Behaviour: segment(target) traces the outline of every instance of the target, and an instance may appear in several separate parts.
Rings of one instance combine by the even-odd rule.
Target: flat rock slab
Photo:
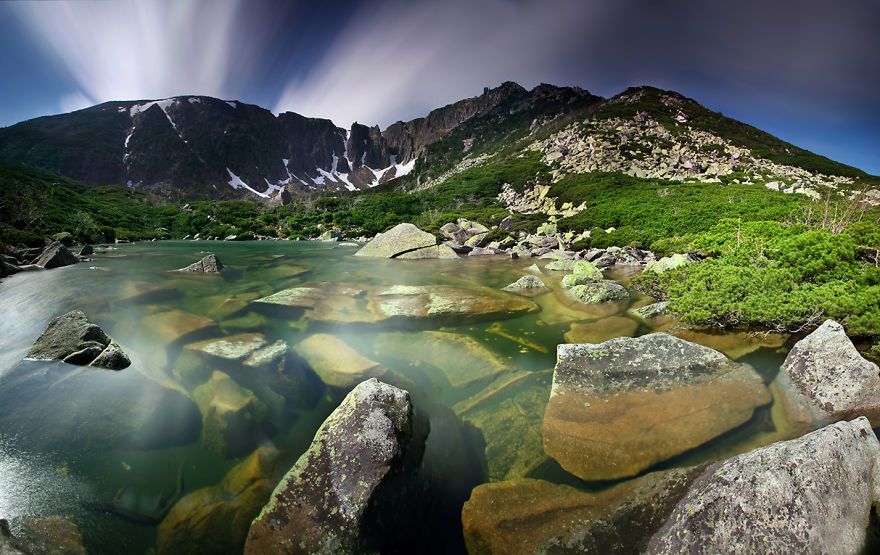
[[[513,367],[479,342],[467,335],[435,331],[428,331],[417,333],[392,333],[380,334],[374,343],[376,354],[403,360],[415,365],[427,364],[439,370],[448,384],[453,388],[466,387],[481,382],[488,382],[502,373],[513,371]]]
[[[663,527],[651,540],[647,553],[865,553],[866,533],[871,517],[872,505],[880,501],[880,445],[867,419],[860,418],[853,421],[836,423],[797,439],[775,443],[712,465],[693,483],[688,494],[682,498]]]
[[[839,323],[828,320],[818,328],[795,345],[789,353],[774,382],[774,387],[779,393],[779,403],[787,419],[796,425],[817,428],[832,422],[866,416],[874,426],[880,426],[880,372],[877,365],[861,357]]]
[[[555,553],[641,553],[654,532],[660,528],[677,503],[687,492],[687,487],[699,473],[701,469],[689,468],[653,473],[599,492],[585,492],[566,485],[559,485],[540,480],[520,479],[481,485],[474,489],[462,512],[462,520],[468,553],[475,555],[506,553],[524,555]]]
[[[214,339],[210,339],[203,341],[186,345],[185,349],[211,357],[229,361],[242,362],[255,352],[259,350],[268,344],[267,339],[260,333],[248,333]]]
[[[383,375],[387,370],[384,366],[365,357],[336,336],[325,334],[314,334],[296,345],[294,349],[326,384],[332,387],[345,389],[353,387],[366,379]]]
[[[180,343],[202,336],[219,332],[216,323],[212,320],[179,310],[174,309],[167,311],[160,312],[146,316],[142,319],[141,326],[149,334],[166,345]]]
[[[410,325],[421,322],[430,323],[453,321],[457,323],[514,316],[538,310],[538,306],[529,300],[516,296],[486,288],[466,288],[440,285],[436,286],[419,286],[401,285],[360,287],[342,284],[318,283],[284,290],[253,302],[256,307],[304,311],[306,319],[326,324],[367,324]]]
[[[371,378],[355,387],[320,427],[310,446],[276,487],[269,502],[251,525],[244,551],[245,554],[308,553],[360,553],[365,514],[377,489],[394,473],[404,457],[413,432],[412,407],[408,393]]]
[[[748,421],[756,408],[770,402],[771,398],[759,375],[748,365],[732,362],[719,352],[661,333],[635,338],[617,338],[598,344],[563,344],[558,346],[551,397],[544,416],[543,431],[545,451],[567,470],[586,480],[603,480],[632,476],[660,462],[698,446]]]

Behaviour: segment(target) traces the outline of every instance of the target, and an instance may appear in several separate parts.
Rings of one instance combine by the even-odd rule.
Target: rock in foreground
[[[211,274],[218,274],[224,267],[215,254],[209,254],[200,260],[190,265],[180,269],[179,271],[185,272]]]
[[[880,372],[877,365],[861,357],[840,324],[829,319],[818,328],[796,344],[789,353],[774,383],[780,393],[780,403],[788,419],[799,425],[817,428],[833,422],[865,415],[874,426],[880,426]]]
[[[507,553],[521,555],[556,553],[637,553],[643,551],[652,534],[661,527],[680,499],[686,494],[688,485],[700,473],[698,467],[653,473],[596,493],[581,491],[571,487],[538,480],[524,479],[485,484],[474,489],[462,512],[462,519],[468,552],[472,555]]]
[[[39,337],[26,355],[26,360],[63,361],[69,364],[98,367],[116,370],[127,368],[131,363],[130,359],[120,347],[108,337],[100,327],[90,322],[82,311],[75,310],[51,320],[43,334]]]
[[[308,451],[302,455],[275,490],[269,502],[251,525],[244,552],[250,554],[303,553],[348,553],[361,551],[365,514],[373,501],[377,488],[395,472],[402,462],[413,432],[412,409],[408,393],[373,378],[360,384],[347,395],[340,405],[319,428]]]
[[[654,553],[865,553],[866,534],[873,505],[880,500],[880,445],[866,418],[860,418],[850,422],[840,422],[794,440],[775,443],[712,465],[693,484],[687,495],[680,501],[663,527],[652,539],[647,552]]]
[[[617,338],[598,344],[563,344],[558,346],[551,397],[544,416],[543,429],[545,451],[567,470],[586,480],[612,479],[635,475],[657,463],[696,447],[748,421],[756,407],[769,403],[771,399],[759,376],[750,366],[732,362],[719,352],[661,333],[635,338]]]

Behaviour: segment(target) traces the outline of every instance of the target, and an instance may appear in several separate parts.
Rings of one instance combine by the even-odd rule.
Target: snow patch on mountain
[[[227,167],[226,170],[231,178],[228,184],[234,189],[238,189],[243,188],[263,198],[268,198],[268,194],[259,192],[252,188],[239,177],[235,174]]]

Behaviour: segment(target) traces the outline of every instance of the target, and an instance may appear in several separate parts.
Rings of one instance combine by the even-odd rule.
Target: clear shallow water
[[[425,455],[427,472],[435,474],[433,494],[441,498],[447,516],[423,533],[423,541],[443,551],[463,550],[458,512],[473,486],[489,480],[526,476],[598,490],[609,484],[584,483],[544,456],[540,444],[540,421],[549,391],[556,346],[568,332],[586,343],[655,331],[625,313],[630,306],[647,304],[647,298],[589,308],[565,297],[558,285],[563,273],[547,272],[541,277],[554,291],[531,299],[541,311],[454,326],[431,322],[414,327],[387,324],[355,325],[315,323],[295,311],[258,309],[250,301],[301,284],[343,283],[359,286],[405,285],[500,289],[526,273],[525,268],[536,262],[480,257],[449,261],[395,261],[351,257],[356,248],[316,243],[262,242],[241,243],[165,242],[128,245],[95,256],[95,261],[46,272],[19,274],[0,283],[0,377],[1,421],[11,423],[0,429],[0,517],[15,523],[60,514],[78,524],[88,550],[100,553],[144,553],[156,548],[157,522],[181,496],[218,484],[259,445],[270,445],[276,454],[273,481],[305,450],[321,422],[345,394],[344,389],[326,387],[312,374],[302,390],[311,398],[287,403],[282,411],[270,411],[247,449],[229,453],[217,452],[198,429],[192,430],[194,386],[179,379],[185,345],[200,340],[243,333],[262,333],[269,342],[282,340],[292,347],[316,332],[332,334],[369,359],[388,367],[390,379],[411,390],[415,406],[432,422]],[[121,372],[56,365],[32,365],[24,375],[49,373],[39,380],[7,379],[50,318],[80,308],[130,354],[133,366]],[[504,376],[524,371],[533,374],[506,392],[476,403],[488,380],[453,385],[457,368],[438,370],[448,362],[418,350],[386,333],[443,331],[470,337],[482,350],[465,354],[447,366],[477,364],[488,359],[504,366]],[[656,468],[699,463],[730,455],[779,438],[769,407],[759,410],[749,423]],[[730,335],[691,335],[687,339],[725,350],[752,364],[769,384],[784,357],[785,348],[756,348],[749,337]],[[215,252],[228,269],[222,277],[172,273],[207,253]],[[212,321],[210,327],[195,328],[181,319],[155,319],[174,310]],[[200,358],[194,375],[210,376],[218,364]],[[260,394],[266,376],[255,376],[244,385]],[[171,392],[177,401],[149,410]],[[608,275],[625,283],[628,273],[620,270]],[[660,329],[673,328],[675,321],[659,322]],[[237,378],[233,369],[218,368]]]

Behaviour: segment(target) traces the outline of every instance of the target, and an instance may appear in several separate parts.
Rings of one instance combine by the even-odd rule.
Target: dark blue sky
[[[529,87],[542,82],[580,86],[607,97],[631,85],[650,84],[685,93],[711,108],[761,128],[795,144],[880,175],[880,3],[876,0],[742,0],[735,2],[700,0],[345,0],[306,2],[242,0],[144,0],[139,2],[78,0],[74,1],[0,2],[0,126],[25,119],[80,108],[105,100],[159,98],[182,94],[202,94],[246,101],[273,109],[329,118],[344,126],[355,120],[383,125],[421,115],[434,108],[510,79]]]

